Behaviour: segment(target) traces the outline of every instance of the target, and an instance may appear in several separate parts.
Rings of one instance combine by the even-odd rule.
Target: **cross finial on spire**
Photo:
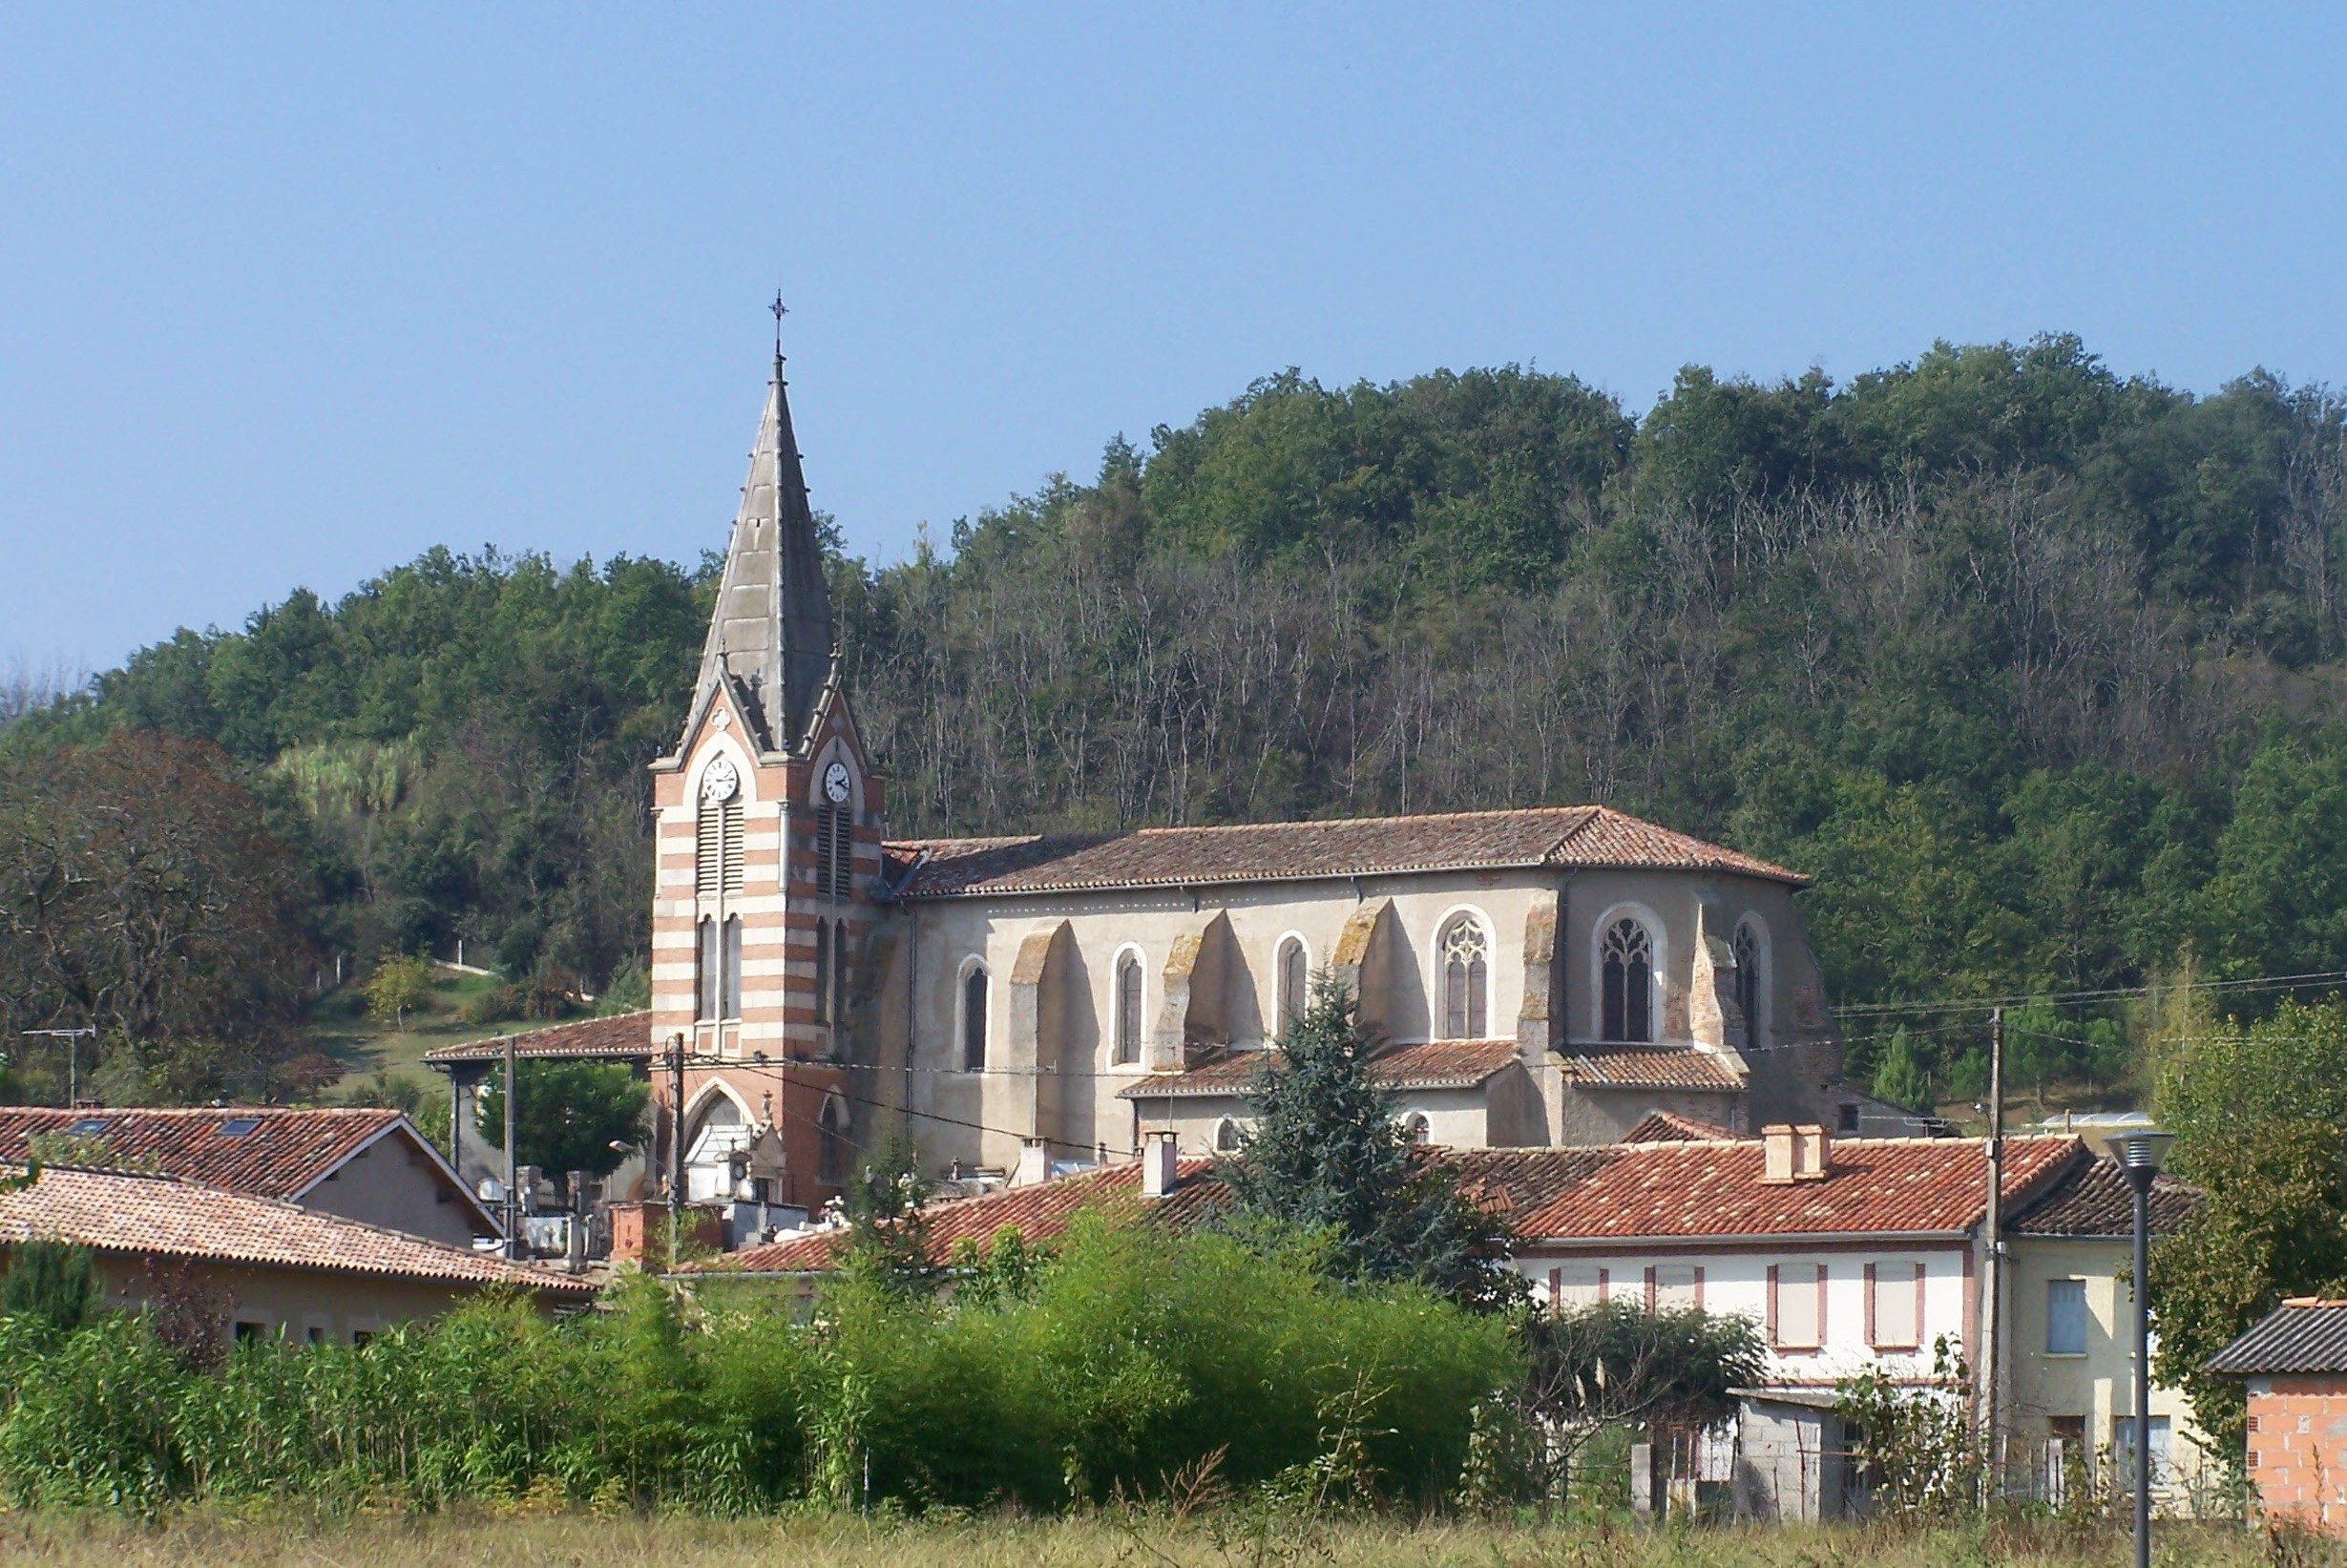
[[[782,321],[787,310],[782,291],[778,288],[775,298],[769,308],[776,320],[775,338],[775,353],[778,360],[782,358]]]

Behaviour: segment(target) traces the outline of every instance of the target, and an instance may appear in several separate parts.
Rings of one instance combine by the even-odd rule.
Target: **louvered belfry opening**
[[[702,802],[699,810],[696,866],[696,884],[699,896],[706,900],[743,891],[744,869],[743,802],[738,797],[722,803]]]
[[[853,890],[852,859],[852,814],[849,806],[825,804],[817,806],[814,827],[817,856],[817,889],[820,895],[837,904],[850,901]]]

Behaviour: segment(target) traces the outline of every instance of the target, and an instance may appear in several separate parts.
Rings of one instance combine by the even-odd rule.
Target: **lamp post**
[[[2150,1446],[2148,1275],[2150,1191],[2174,1137],[2148,1125],[2127,1125],[2109,1134],[2106,1144],[2127,1177],[2133,1198],[2133,1268],[2135,1390],[2134,1491],[2133,1505],[2134,1560],[2137,1568],[2149,1568],[2151,1456]]]

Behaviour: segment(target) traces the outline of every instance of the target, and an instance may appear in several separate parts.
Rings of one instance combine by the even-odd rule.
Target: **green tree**
[[[1877,1098],[1905,1109],[1929,1112],[1933,1107],[1929,1082],[1924,1069],[1918,1061],[1905,1026],[1895,1027],[1885,1044],[1879,1049],[1872,1091]]]
[[[584,1060],[526,1060],[516,1064],[515,1105],[516,1162],[539,1167],[560,1185],[567,1185],[568,1173],[576,1169],[597,1178],[616,1168],[624,1155],[611,1145],[639,1141],[650,1088],[623,1063]],[[477,1098],[477,1127],[492,1147],[504,1149],[505,1096],[500,1076],[492,1077]]]
[[[408,1014],[425,1007],[430,996],[433,975],[431,964],[420,955],[392,953],[379,959],[365,990],[371,1016],[404,1030]]]
[[[2289,1296],[2347,1291],[2347,1155],[2338,1133],[2347,1122],[2347,1003],[2284,1003],[2271,1017],[2246,1027],[2222,1021],[2189,993],[2170,1003],[2164,1023],[2156,1107],[2160,1120],[2178,1135],[2171,1167],[2207,1195],[2178,1234],[2160,1242],[2151,1258],[2151,1297],[2158,1325],[2160,1375],[2190,1392],[2197,1424],[2231,1448],[2246,1435],[2241,1387],[2201,1372],[2202,1363]]]
[[[1739,1404],[1732,1390],[1755,1386],[1767,1376],[1768,1353],[1757,1327],[1748,1317],[1713,1314],[1698,1307],[1648,1311],[1642,1304],[1616,1299],[1561,1311],[1526,1313],[1519,1331],[1527,1364],[1521,1404],[1546,1435],[1544,1451],[1553,1476],[1543,1493],[1567,1477],[1580,1452],[1608,1428],[1634,1427],[1655,1432],[1713,1425],[1734,1414]]]
[[[86,1324],[103,1304],[104,1286],[94,1260],[88,1248],[52,1240],[35,1239],[17,1244],[7,1250],[7,1271],[0,1279],[0,1314],[29,1316],[59,1334],[70,1334]]]
[[[915,1145],[900,1132],[892,1132],[871,1158],[854,1171],[842,1195],[850,1233],[839,1263],[844,1276],[869,1284],[890,1299],[925,1299],[933,1287],[939,1272],[931,1255],[924,1208],[931,1192]]]
[[[1415,1282],[1475,1307],[1494,1308],[1514,1299],[1521,1280],[1507,1265],[1513,1242],[1506,1228],[1458,1189],[1450,1172],[1435,1161],[1414,1159],[1409,1134],[1397,1119],[1393,1096],[1376,1085],[1371,1065],[1375,1043],[1356,1023],[1352,999],[1342,985],[1324,976],[1315,982],[1307,1011],[1291,1021],[1280,1051],[1268,1056],[1247,1092],[1254,1121],[1236,1153],[1218,1161],[1217,1174],[1233,1192],[1240,1219],[1327,1236],[1329,1269],[1338,1279],[1363,1283]]]

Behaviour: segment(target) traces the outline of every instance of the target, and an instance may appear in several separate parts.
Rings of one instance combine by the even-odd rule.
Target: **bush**
[[[552,1322],[519,1301],[480,1301],[431,1326],[392,1330],[359,1348],[247,1343],[210,1370],[157,1339],[152,1319],[117,1314],[66,1340],[27,1320],[0,1319],[0,1498],[14,1506],[74,1504],[147,1510],[180,1501],[295,1495],[349,1500],[401,1496],[429,1506],[551,1492],[573,1500],[746,1513],[796,1499],[1042,1507],[1164,1492],[1171,1476],[1220,1453],[1222,1475],[1240,1485],[1291,1481],[1330,1453],[1356,1453],[1364,1489],[1396,1500],[1435,1500],[1456,1483],[1478,1401],[1519,1375],[1503,1322],[1468,1314],[1418,1287],[1341,1290],[1325,1283],[1310,1257],[1267,1255],[1227,1235],[1184,1235],[1085,1216],[1051,1257],[1021,1261],[1024,1287],[957,1307],[843,1280],[807,1319],[758,1284],[712,1279],[697,1304],[639,1274],[623,1276],[597,1312]]]

